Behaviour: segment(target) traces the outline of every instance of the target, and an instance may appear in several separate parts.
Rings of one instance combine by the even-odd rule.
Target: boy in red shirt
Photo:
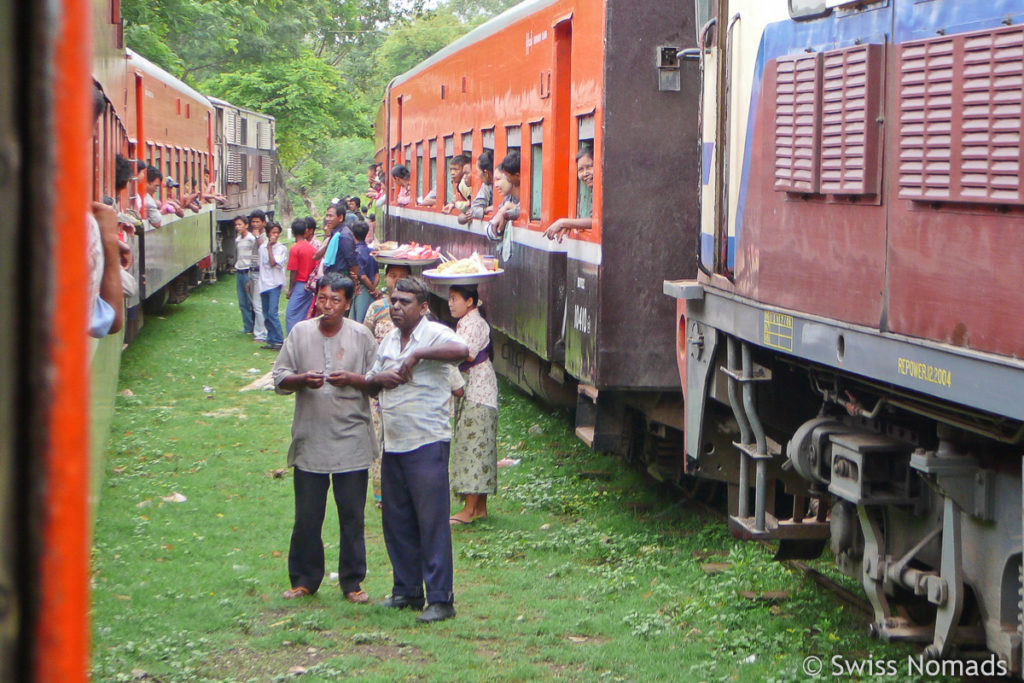
[[[303,219],[295,219],[290,227],[296,242],[290,249],[287,267],[289,278],[289,283],[285,296],[289,300],[286,310],[286,334],[291,330],[293,326],[305,318],[313,297],[313,293],[306,290],[305,285],[315,266],[314,255],[315,251],[309,240],[313,231],[308,229],[308,223]]]

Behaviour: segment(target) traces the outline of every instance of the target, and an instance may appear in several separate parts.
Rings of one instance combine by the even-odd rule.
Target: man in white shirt
[[[284,338],[278,310],[279,298],[285,282],[285,268],[289,249],[278,242],[282,227],[274,222],[267,234],[267,243],[259,247],[259,261],[260,265],[259,288],[267,342],[262,349],[281,350]]]
[[[404,278],[397,282],[391,296],[391,317],[396,327],[380,343],[374,365],[366,376],[367,389],[374,395],[380,393],[385,451],[381,467],[383,531],[394,579],[391,597],[377,605],[392,608],[423,608],[425,582],[427,607],[417,619],[426,623],[454,617],[453,571],[448,470],[449,445],[451,437],[449,403],[451,388],[447,367],[468,357],[468,348],[450,328],[427,319],[429,291],[420,278]]]
[[[254,341],[265,341],[267,337],[267,331],[265,326],[259,281],[260,264],[258,254],[260,246],[264,245],[267,240],[265,232],[266,224],[266,215],[262,210],[256,209],[249,216],[249,223],[250,231],[256,241],[254,255],[249,273],[250,279],[250,286],[254,316]]]
[[[253,310],[253,293],[249,275],[256,252],[256,238],[249,232],[247,220],[244,216],[238,216],[233,220],[236,231],[235,246],[236,259],[235,263],[236,281],[236,291],[243,322],[242,334],[252,334],[254,325]]]

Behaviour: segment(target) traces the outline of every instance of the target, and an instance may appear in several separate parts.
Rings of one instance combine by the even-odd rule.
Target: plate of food
[[[470,258],[450,260],[435,267],[424,271],[422,275],[434,283],[442,285],[465,284],[478,284],[501,274],[505,272],[498,267],[496,257],[484,256],[474,253]]]
[[[432,265],[441,259],[441,252],[429,245],[423,245],[413,242],[408,244],[399,245],[389,249],[379,249],[371,253],[378,263],[386,265],[425,266]],[[390,247],[396,243],[391,242],[380,245]]]

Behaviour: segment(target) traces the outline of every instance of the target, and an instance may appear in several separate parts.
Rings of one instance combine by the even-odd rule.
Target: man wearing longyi
[[[428,607],[417,617],[420,622],[434,622],[454,617],[452,540],[449,522],[450,510],[448,460],[451,435],[449,401],[451,391],[447,366],[461,361],[469,354],[466,344],[448,327],[428,320],[428,288],[420,278],[403,278],[397,282],[391,295],[390,315],[396,327],[381,341],[373,367],[366,376],[367,389],[373,394],[380,393],[384,440],[384,454],[382,464],[382,522],[386,547],[393,567],[393,595],[377,605],[395,609],[424,607],[424,582]]]
[[[295,521],[291,537],[288,564],[291,586],[283,595],[287,600],[316,593],[325,574],[324,548],[321,536],[328,488],[332,486],[340,525],[339,581],[344,598],[352,603],[367,603],[369,598],[360,585],[366,574],[364,519],[369,467],[377,446],[363,376],[375,362],[376,342],[365,326],[345,318],[353,297],[353,281],[337,273],[328,273],[318,282],[317,303],[322,316],[297,323],[285,340],[272,372],[277,393],[294,393],[296,397],[288,464],[294,468]]]

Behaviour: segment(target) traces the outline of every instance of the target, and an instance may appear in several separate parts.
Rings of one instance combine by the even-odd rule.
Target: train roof
[[[406,72],[398,76],[392,81],[392,85],[398,85],[438,62],[468,46],[492,36],[518,20],[531,15],[540,9],[555,4],[556,0],[525,0],[491,19],[439,51]]]
[[[134,66],[145,75],[153,78],[167,85],[212,109],[213,105],[208,98],[192,88],[166,71],[130,49],[126,48],[126,52],[130,66]]]
[[[214,105],[222,108],[225,107],[229,107],[240,110],[244,112],[265,118],[272,121],[276,121],[275,117],[269,114],[231,103],[219,98],[211,96],[208,96],[209,101]]]

